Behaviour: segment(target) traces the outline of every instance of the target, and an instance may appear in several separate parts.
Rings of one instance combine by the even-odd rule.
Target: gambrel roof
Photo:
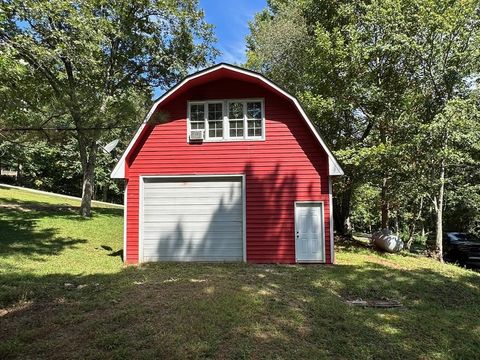
[[[125,164],[127,156],[133,148],[143,131],[152,116],[162,103],[176,94],[206,81],[210,81],[225,76],[226,73],[233,78],[246,79],[257,82],[269,88],[276,93],[291,101],[295,106],[321,146],[328,155],[329,163],[329,176],[344,175],[343,171],[338,162],[308,117],[296,98],[262,75],[258,73],[225,63],[221,63],[189,75],[159,98],[152,107],[141,125],[117,164],[111,174],[111,178],[125,178]]]

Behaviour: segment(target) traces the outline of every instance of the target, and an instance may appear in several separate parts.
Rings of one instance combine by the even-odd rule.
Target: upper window
[[[223,138],[223,103],[208,103],[208,118],[207,116],[208,124],[208,138]]]
[[[265,124],[263,104],[263,100],[221,100],[223,101],[195,102],[189,103],[189,117],[188,119],[189,129],[196,130],[200,129],[205,131],[204,138],[208,141],[253,140],[260,140],[264,139]]]
[[[244,138],[244,104],[241,102],[229,102],[229,108],[228,115],[230,135],[231,138]]]
[[[262,111],[260,102],[249,102],[245,105],[247,105],[247,110],[246,115],[247,119],[248,135],[250,137],[262,137]]]
[[[192,104],[190,107],[190,125],[191,129],[205,129],[205,118],[204,105],[202,104]]]

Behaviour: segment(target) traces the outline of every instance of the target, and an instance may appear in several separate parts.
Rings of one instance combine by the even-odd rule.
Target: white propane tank
[[[404,244],[402,240],[398,237],[394,235],[391,230],[387,229],[382,229],[384,230],[378,231],[373,233],[371,242],[379,248],[391,253],[399,252],[404,248]]]

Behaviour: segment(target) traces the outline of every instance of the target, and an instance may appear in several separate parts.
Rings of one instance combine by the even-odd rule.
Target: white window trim
[[[205,139],[209,139],[211,141],[222,141],[225,137],[225,105],[223,101],[203,101],[205,102],[200,102],[199,104],[203,103],[204,104],[205,132]],[[222,104],[222,119],[220,120],[209,120],[208,117],[208,111],[209,113],[208,106],[210,104]],[[222,121],[222,127],[223,137],[210,137],[209,134],[209,121]],[[190,110],[190,106],[189,104],[189,108]]]
[[[205,134],[204,142],[224,142],[247,141],[264,141],[266,137],[265,114],[264,98],[249,98],[247,99],[215,99],[200,101],[187,101],[187,142],[189,142],[189,135],[191,128],[190,117],[190,111],[191,105],[195,105],[204,104]],[[209,138],[208,116],[208,104],[212,104],[215,103],[222,103],[223,113],[223,137]],[[228,105],[233,102],[239,102],[243,104],[243,115],[244,135],[242,138],[238,137],[230,137],[230,120],[228,117]],[[247,102],[261,102],[262,118],[261,117],[262,124],[262,136],[248,136],[247,109]]]
[[[205,113],[206,103],[202,102],[190,102],[188,106],[188,133],[189,133],[191,128],[190,123],[190,111],[191,105],[203,105],[204,109],[204,129],[203,129],[206,133],[207,129],[206,127],[207,125],[205,121],[206,115]]]

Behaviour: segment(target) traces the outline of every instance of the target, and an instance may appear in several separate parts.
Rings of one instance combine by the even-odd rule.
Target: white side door
[[[295,205],[295,233],[296,255],[296,262],[324,262],[325,258],[323,209],[323,203],[313,202],[297,202]]]

